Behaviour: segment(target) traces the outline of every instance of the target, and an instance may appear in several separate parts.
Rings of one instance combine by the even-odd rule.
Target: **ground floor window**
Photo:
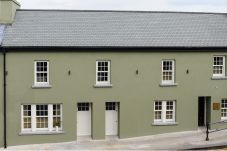
[[[170,122],[175,122],[175,101],[155,101],[154,104],[154,122],[157,123],[161,123],[159,122],[163,123]]]
[[[221,103],[221,119],[223,120],[227,120],[227,99],[223,99]]]
[[[22,132],[27,131],[35,132],[42,131],[55,131],[56,129],[61,130],[62,130],[62,104],[24,104],[26,105],[21,105],[22,127]]]

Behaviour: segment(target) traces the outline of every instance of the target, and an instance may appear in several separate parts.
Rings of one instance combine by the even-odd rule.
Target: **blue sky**
[[[96,10],[134,10],[155,11],[182,11],[205,12],[227,12],[227,0],[18,0],[21,4],[23,9],[63,9]]]

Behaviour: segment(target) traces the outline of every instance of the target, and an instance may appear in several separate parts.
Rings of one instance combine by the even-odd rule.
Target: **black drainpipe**
[[[6,130],[7,132],[6,125],[6,52],[4,48],[2,48],[3,50],[3,73],[4,81],[3,88],[4,86],[3,90],[4,100],[3,99],[4,103],[4,148],[7,148],[7,143]]]

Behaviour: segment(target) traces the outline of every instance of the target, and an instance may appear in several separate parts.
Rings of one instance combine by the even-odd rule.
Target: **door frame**
[[[119,134],[120,130],[120,102],[108,101],[106,101],[105,104],[105,136],[117,136],[119,139],[119,135],[120,133]],[[117,134],[115,135],[106,135],[106,103],[108,102],[112,102],[116,103],[116,104],[117,110],[116,108],[117,112]]]
[[[78,136],[78,113],[77,115],[78,111],[78,104],[81,103],[89,103],[90,118],[90,124],[91,122],[90,129],[90,133],[91,131],[90,135],[83,135],[86,136],[90,136],[88,137],[92,138],[93,131],[92,133],[93,128],[92,130],[93,124],[93,112],[92,114],[93,111],[92,102],[84,101],[79,101],[81,102],[77,102],[76,109],[76,138],[79,139],[77,138],[82,136]]]

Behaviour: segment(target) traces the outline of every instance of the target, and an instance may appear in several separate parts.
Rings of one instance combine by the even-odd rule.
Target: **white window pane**
[[[225,76],[225,57],[223,56],[214,56],[213,59],[213,76]]]
[[[48,84],[49,80],[48,82],[48,73],[49,75],[48,70],[48,61],[36,61],[35,66],[36,64],[35,69],[35,83],[38,84],[46,84],[44,83]]]
[[[155,101],[154,106],[154,121],[161,122],[174,122],[175,120],[175,101]]]
[[[221,102],[221,118],[223,119],[227,119],[227,99],[223,99]]]
[[[110,74],[109,71],[110,71],[109,67],[110,61],[97,61],[96,66],[97,66],[96,69],[97,69],[96,74],[96,82],[99,83],[110,83],[110,77],[109,79]]]
[[[61,111],[61,104],[54,104],[53,107],[53,127],[54,129],[57,125],[60,129],[62,125],[61,121],[62,123],[62,119],[61,114],[62,116]]]
[[[174,61],[172,60],[163,60],[162,63],[162,83],[174,83]]]

